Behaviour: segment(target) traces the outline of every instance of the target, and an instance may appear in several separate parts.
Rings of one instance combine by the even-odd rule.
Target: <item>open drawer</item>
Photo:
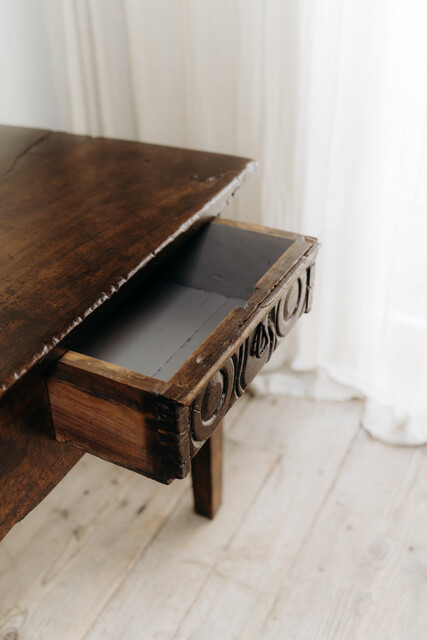
[[[60,359],[49,373],[48,386],[54,432],[57,441],[69,441],[89,452],[163,482],[184,477],[190,469],[191,458],[214,431],[228,410],[269,359],[279,340],[284,337],[301,314],[310,309],[314,272],[314,262],[318,246],[315,239],[256,226],[215,219],[201,229],[162,266],[157,269],[87,335]]]

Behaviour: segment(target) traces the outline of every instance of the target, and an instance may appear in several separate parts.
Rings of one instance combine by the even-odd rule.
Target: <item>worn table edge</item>
[[[107,290],[101,292],[86,309],[82,309],[80,313],[72,320],[64,330],[57,334],[51,336],[50,340],[45,342],[38,351],[32,354],[20,368],[3,376],[0,385],[0,404],[8,400],[11,391],[35,369],[39,376],[45,367],[51,364],[52,354],[70,335],[107,302],[112,300],[120,290],[158,258],[169,247],[181,237],[194,233],[203,222],[218,216],[239,190],[255,172],[258,166],[257,161],[240,157],[245,163],[242,170],[224,187],[209,200],[160,245],[124,274],[118,274],[117,280],[111,284]],[[10,170],[13,170],[19,161],[23,157],[36,146],[41,144],[53,134],[75,135],[60,131],[47,131],[39,128],[40,135],[19,155]],[[173,149],[180,149],[167,145],[159,145],[149,142],[144,144]],[[121,140],[128,143],[141,144],[141,142],[132,140]],[[106,139],[101,137],[83,136],[89,139]],[[200,151],[212,155],[225,155],[223,154]],[[4,179],[10,171],[7,171],[0,179]]]

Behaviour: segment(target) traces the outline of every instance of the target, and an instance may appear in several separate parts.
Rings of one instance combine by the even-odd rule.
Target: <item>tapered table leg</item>
[[[192,475],[195,510],[198,514],[211,519],[214,517],[221,503],[222,495],[222,479],[223,435],[222,422],[209,439],[205,443],[192,461]]]

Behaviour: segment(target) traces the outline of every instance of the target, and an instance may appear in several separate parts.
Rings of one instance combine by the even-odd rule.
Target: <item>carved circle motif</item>
[[[283,337],[286,335],[293,323],[300,314],[302,310],[302,305],[304,301],[305,289],[305,282],[301,276],[291,284],[288,290],[278,303],[276,318],[276,329],[278,336]]]
[[[221,420],[227,411],[229,406],[234,384],[235,370],[233,361],[230,357],[217,372],[215,372],[207,384],[194,401],[192,416],[192,429],[194,439],[200,441],[206,440],[212,433],[215,427]]]

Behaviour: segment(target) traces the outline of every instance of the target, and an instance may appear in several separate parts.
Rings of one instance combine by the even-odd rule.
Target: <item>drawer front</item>
[[[170,285],[173,292],[184,284],[199,294],[201,289],[212,289],[211,296],[217,296],[224,290],[228,300],[242,297],[242,303],[234,307],[203,340],[166,381],[78,351],[68,351],[49,373],[48,385],[55,439],[73,443],[84,450],[163,482],[184,477],[189,471],[192,457],[215,430],[227,412],[270,358],[279,341],[284,338],[300,316],[310,309],[314,277],[314,263],[318,246],[314,239],[263,228],[219,220],[209,223],[213,231],[191,245],[191,259],[187,260],[186,245],[181,251],[181,256],[168,266],[168,277],[179,283]],[[251,271],[251,258],[258,241],[261,248],[254,275],[258,279],[251,288],[252,293],[244,300],[249,285],[240,271]],[[155,315],[154,328],[167,321],[170,307],[161,315]],[[178,313],[173,313],[170,322],[170,333],[178,332]],[[285,241],[283,254],[278,257],[274,252],[280,252],[280,237]],[[234,256],[227,243],[229,237],[233,236]],[[157,350],[156,345],[147,344],[147,354]],[[102,347],[97,356],[115,352]],[[124,348],[132,352],[134,343],[127,344],[125,336]],[[150,305],[153,289],[145,287],[150,293],[145,304]],[[120,324],[121,312],[118,308],[114,322]],[[268,268],[260,275],[264,262],[263,250]],[[109,339],[117,342],[118,328]],[[164,339],[159,337],[159,350],[164,344]],[[198,322],[206,329],[206,318]],[[145,320],[140,331],[147,331]],[[149,342],[153,343],[153,336],[149,333]],[[125,308],[123,317],[130,315]],[[269,247],[268,238],[274,239]]]
[[[308,310],[308,298],[310,290],[308,283],[313,277],[313,265],[308,265],[290,284],[286,286],[277,301],[270,303],[261,318],[254,318],[256,326],[227,359],[221,367],[217,369],[199,393],[193,403],[191,413],[191,435],[196,447],[211,435],[234,402],[240,397],[271,356],[281,339],[285,337],[302,313]]]

